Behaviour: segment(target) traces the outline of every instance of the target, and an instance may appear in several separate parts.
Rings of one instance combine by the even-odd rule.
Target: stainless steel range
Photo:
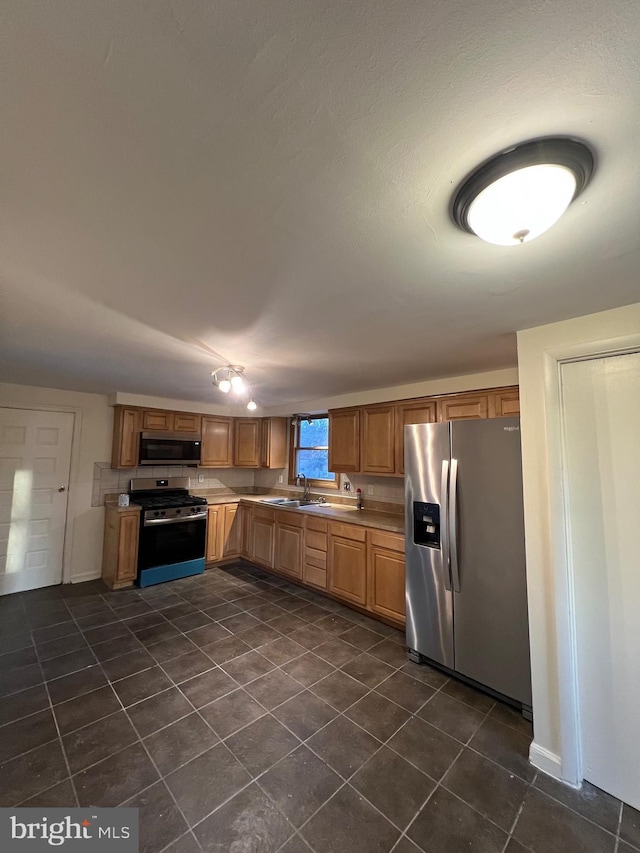
[[[142,587],[204,572],[205,566],[206,528],[207,520],[207,502],[205,498],[189,495],[189,477],[175,477],[162,479],[148,478],[132,479],[130,485],[130,499],[142,507],[138,556],[138,584]]]

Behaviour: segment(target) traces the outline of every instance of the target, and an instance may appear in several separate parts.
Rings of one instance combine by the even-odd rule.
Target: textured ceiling
[[[5,5],[1,70],[3,123],[1,380],[109,393],[121,391],[218,403],[208,372],[223,363],[244,364],[260,403],[270,405],[515,365],[515,330],[640,300],[640,174],[637,161],[640,120],[640,18],[636,0],[473,0],[155,0],[57,0],[23,0]],[[497,248],[455,229],[447,214],[453,189],[476,164],[507,145],[546,134],[571,134],[587,139],[597,152],[598,166],[590,186],[549,233],[521,247]]]

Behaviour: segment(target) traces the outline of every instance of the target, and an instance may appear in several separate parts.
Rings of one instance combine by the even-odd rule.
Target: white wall
[[[518,332],[518,344],[527,570],[530,628],[534,723],[534,740],[531,752],[532,762],[542,769],[573,784],[581,782],[576,712],[577,702],[572,594],[565,523],[564,476],[562,461],[562,413],[560,400],[559,361],[627,350],[640,346],[640,308],[638,304]]]
[[[273,416],[307,412],[314,413],[326,411],[331,408],[366,405],[375,403],[476,390],[487,388],[518,385],[518,371],[516,367],[506,369],[431,380],[418,383],[401,385],[331,397],[313,399],[283,406],[266,407],[263,414]]]
[[[75,416],[68,509],[68,518],[63,569],[63,582],[76,582],[100,576],[104,519],[104,508],[91,506],[94,469],[94,462],[110,458],[113,420],[113,410],[108,405],[106,396],[28,386],[0,383],[0,406],[4,406],[74,412]]]

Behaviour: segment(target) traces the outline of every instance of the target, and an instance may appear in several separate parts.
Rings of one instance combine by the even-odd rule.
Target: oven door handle
[[[182,516],[178,518],[160,518],[144,519],[143,526],[163,525],[181,523],[192,521],[206,520],[207,515],[204,513],[200,514],[187,516]]]

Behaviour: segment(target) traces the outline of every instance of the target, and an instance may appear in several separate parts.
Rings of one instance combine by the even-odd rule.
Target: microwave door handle
[[[453,580],[453,588],[455,592],[460,592],[460,577],[459,572],[458,549],[457,510],[458,460],[452,458],[451,463],[450,490],[449,495],[449,504],[448,508],[449,512],[449,544],[450,552],[451,572]]]
[[[451,580],[449,536],[448,529],[449,483],[449,461],[444,459],[442,463],[441,482],[441,494],[442,508],[440,529],[441,533],[442,559],[445,589],[449,591],[452,589]]]

